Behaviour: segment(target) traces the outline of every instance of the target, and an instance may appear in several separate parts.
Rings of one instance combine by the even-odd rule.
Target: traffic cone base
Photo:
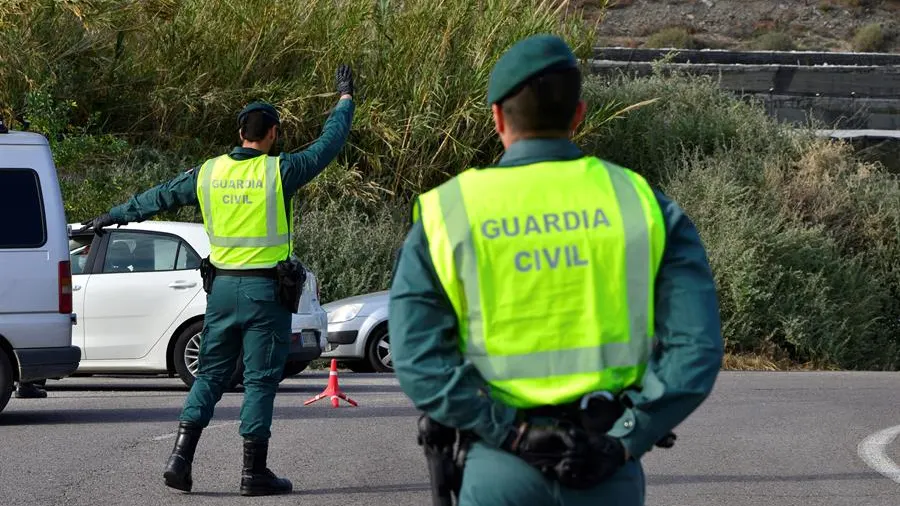
[[[339,407],[339,399],[342,399],[355,407],[359,405],[356,402],[341,391],[338,383],[337,366],[337,360],[332,358],[328,384],[324,391],[304,402],[304,405],[308,405],[324,398],[329,397],[331,400],[332,407]]]

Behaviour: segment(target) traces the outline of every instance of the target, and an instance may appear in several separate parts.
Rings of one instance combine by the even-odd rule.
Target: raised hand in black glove
[[[122,225],[128,223],[113,218],[109,213],[105,213],[97,217],[82,222],[83,227],[76,231],[78,232],[82,232],[93,228],[95,235],[102,236],[104,232],[102,228],[115,224]]]
[[[336,74],[337,90],[340,95],[352,95],[354,90],[353,87],[353,77],[351,68],[347,64],[343,64],[338,67]]]

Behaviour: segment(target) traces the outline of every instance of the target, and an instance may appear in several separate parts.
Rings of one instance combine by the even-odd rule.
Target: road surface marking
[[[862,441],[858,446],[858,454],[866,464],[879,473],[900,484],[900,467],[885,454],[885,448],[892,443],[897,436],[900,435],[900,425],[877,432],[871,435]]]
[[[241,423],[240,421],[231,421],[233,422],[228,422],[212,425],[207,426],[206,429],[210,429],[230,426],[237,425]],[[159,441],[171,438],[177,436],[177,432],[172,432],[164,435],[156,436],[152,438],[155,441]]]

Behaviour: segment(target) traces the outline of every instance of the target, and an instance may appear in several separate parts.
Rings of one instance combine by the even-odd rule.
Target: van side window
[[[186,244],[178,238],[166,235],[143,232],[133,232],[115,231],[111,233],[103,265],[102,273],[141,272],[152,272],[191,269],[198,268],[200,260],[195,253],[188,248]]]
[[[15,218],[6,220],[3,232],[0,236],[0,249],[27,248],[40,248],[46,243],[47,235],[44,207],[39,177],[33,169],[12,169],[2,168],[0,172],[0,216],[11,217]]]

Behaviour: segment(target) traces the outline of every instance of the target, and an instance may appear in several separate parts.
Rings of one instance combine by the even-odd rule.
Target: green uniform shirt
[[[715,284],[704,248],[693,224],[678,205],[659,192],[655,192],[666,221],[666,242],[663,261],[656,280],[655,329],[659,344],[651,360],[640,392],[633,391],[625,395],[631,405],[609,433],[620,438],[633,457],[638,458],[695,410],[711,392],[721,364],[723,349]],[[488,444],[500,446],[513,427],[516,410],[489,397],[487,385],[473,365],[462,358],[457,347],[458,332],[456,315],[439,282],[428,251],[427,239],[420,221],[412,226],[400,250],[390,291],[389,321],[393,362],[399,383],[416,407],[443,424],[475,432]],[[499,163],[499,167],[515,167],[544,161],[574,159],[584,156],[579,148],[568,140],[537,139],[517,142],[509,147]],[[548,191],[552,191],[552,181],[548,181]]]
[[[344,145],[348,136],[354,112],[355,105],[351,99],[342,99],[331,113],[324,126],[322,135],[308,148],[297,153],[280,153],[280,168],[285,205],[289,209],[291,198],[296,191],[324,170]],[[198,166],[166,182],[134,196],[125,203],[111,209],[110,214],[113,218],[122,219],[131,222],[142,221],[162,211],[182,206],[198,204],[196,188],[199,170]],[[236,160],[243,160],[261,155],[261,151],[249,148],[235,147],[229,155]]]

